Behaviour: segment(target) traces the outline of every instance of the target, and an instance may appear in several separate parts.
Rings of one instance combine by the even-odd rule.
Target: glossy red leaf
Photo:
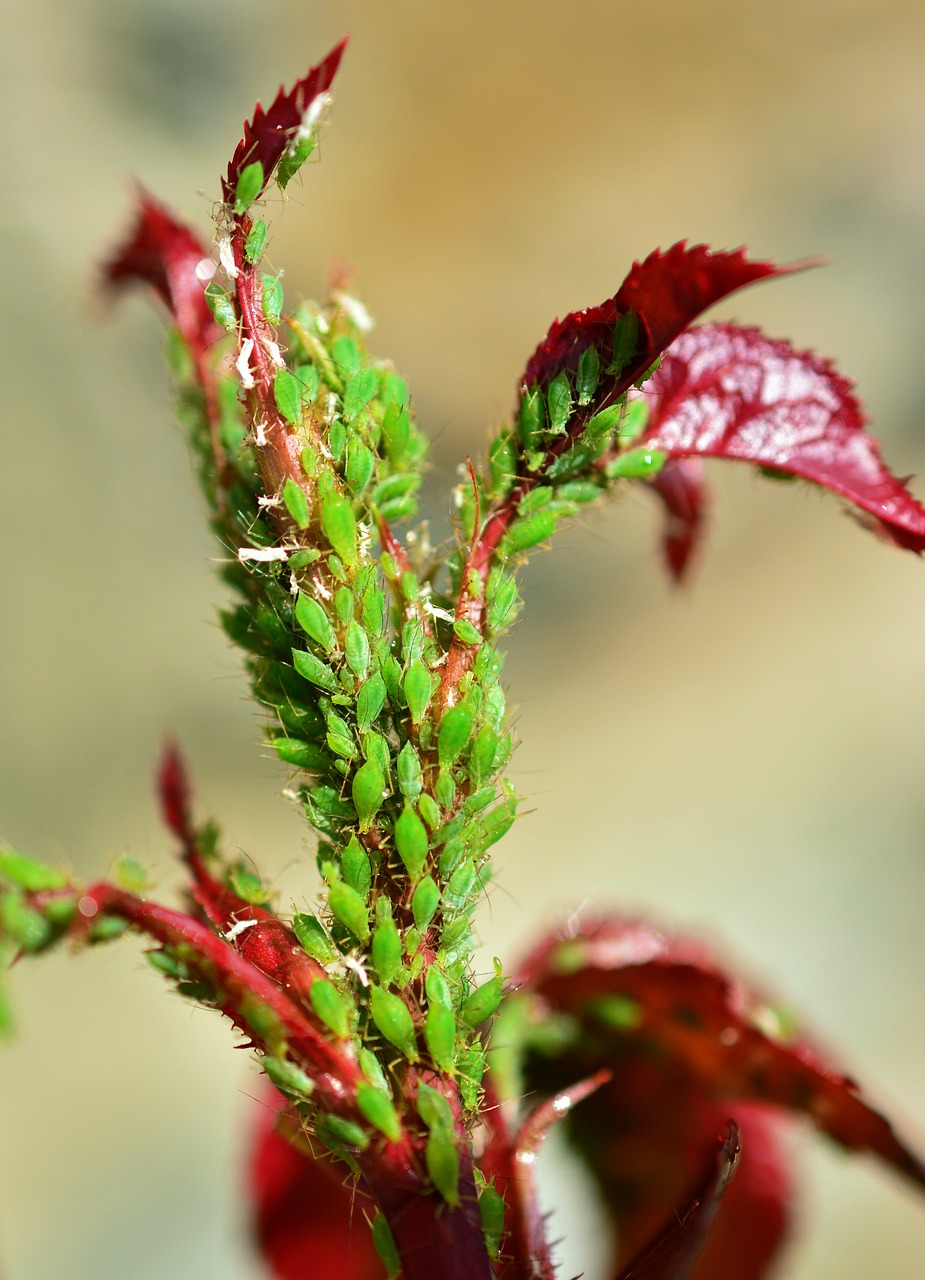
[[[266,110],[258,103],[251,119],[244,124],[243,135],[235,150],[223,183],[223,196],[226,204],[233,204],[238,180],[243,169],[252,163],[261,162],[264,173],[263,191],[292,141],[305,115],[319,95],[328,92],[334,79],[347,43],[346,37],[318,64],[312,68],[287,91],[281,87],[272,105]]]
[[[595,1043],[614,1047],[650,1044],[682,1065],[708,1098],[759,1101],[809,1116],[819,1129],[849,1150],[874,1154],[925,1190],[925,1165],[897,1135],[888,1121],[863,1099],[855,1082],[831,1067],[804,1042],[786,1043],[768,1032],[777,1023],[773,1008],[727,976],[695,944],[669,940],[661,932],[642,922],[610,919],[588,927],[579,937],[544,944],[527,960],[523,981],[552,1009],[575,1016]],[[601,1010],[616,996],[635,1012],[630,1026],[610,1031]],[[603,1048],[592,1064],[583,1055],[576,1079],[613,1064]]]
[[[268,1091],[249,1166],[249,1189],[256,1241],[262,1258],[275,1280],[381,1280],[384,1273],[363,1215],[373,1216],[374,1207],[348,1173],[327,1154],[315,1160],[303,1144],[297,1146],[281,1133],[278,1126],[286,1105],[280,1094]]]
[[[701,464],[694,458],[677,458],[669,460],[646,485],[662,503],[665,518],[662,535],[662,549],[665,561],[673,579],[679,583],[687,578],[702,541],[707,499]]]
[[[689,1193],[686,1202],[672,1208],[662,1229],[626,1269],[619,1272],[618,1280],[686,1280],[706,1243],[716,1211],[734,1173],[739,1152],[738,1128],[733,1122],[724,1138],[718,1140],[715,1150],[710,1153],[705,1170]],[[738,1272],[730,1271],[726,1280],[738,1280]]]
[[[561,370],[576,371],[582,352],[593,345],[605,370],[611,359],[615,321],[631,309],[636,313],[638,324],[637,348],[618,377],[603,375],[593,407],[595,412],[618,396],[650,367],[659,355],[707,308],[739,289],[757,281],[793,271],[796,267],[780,267],[768,262],[750,261],[743,251],[713,252],[703,245],[688,246],[682,241],[665,252],[657,249],[641,263],[637,261],[615,295],[599,305],[574,312],[555,322],[528,362],[522,382],[522,391],[537,383],[544,386]]]
[[[786,342],[769,340],[757,330],[705,324],[680,335],[666,353],[662,365],[645,389],[651,415],[642,441],[674,458],[712,457],[739,460],[818,483],[859,507],[863,522],[894,543],[920,553],[925,549],[925,509],[883,464],[877,444],[864,430],[865,418],[850,383],[834,371],[829,362],[811,353],[794,351]]]
[[[113,289],[141,281],[152,287],[170,311],[180,332],[195,354],[200,354],[222,334],[205,299],[205,282],[196,272],[202,262],[211,267],[209,250],[193,232],[143,190],[139,189],[136,221],[128,237],[103,268],[103,279]]]

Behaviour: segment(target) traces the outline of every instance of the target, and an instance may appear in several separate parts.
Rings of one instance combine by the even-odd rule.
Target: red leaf
[[[864,514],[862,520],[895,544],[921,553],[925,548],[925,509],[883,465],[876,442],[864,430],[865,418],[849,382],[836,373],[828,362],[811,353],[794,351],[786,342],[769,340],[756,330],[705,324],[682,334],[672,345],[644,393],[650,405],[650,420],[642,441],[674,458],[711,457],[742,460],[817,483],[854,503]]]
[[[704,513],[707,503],[702,469],[697,459],[677,458],[668,461],[646,486],[661,500],[665,513],[665,521],[662,537],[662,549],[670,573],[675,581],[679,583],[685,580],[701,543],[703,532]]]
[[[688,1203],[682,1208],[673,1207],[662,1230],[626,1270],[620,1271],[619,1280],[685,1280],[705,1245],[715,1213],[734,1172],[739,1151],[738,1130],[733,1122],[725,1139],[720,1140],[717,1149],[711,1153],[706,1169],[688,1195]],[[726,1280],[738,1280],[739,1273],[730,1271]]]
[[[668,941],[662,933],[640,922],[608,919],[593,926],[577,938],[543,945],[527,960],[524,983],[554,1009],[580,1018],[583,1032],[600,1044],[609,1041],[600,1001],[618,997],[635,1010],[633,1025],[609,1032],[610,1046],[650,1044],[682,1065],[708,1098],[762,1101],[809,1116],[819,1129],[850,1150],[875,1154],[925,1190],[925,1165],[898,1137],[887,1120],[863,1100],[854,1081],[833,1069],[804,1043],[785,1044],[761,1029],[775,1019],[772,1008],[729,978],[707,958],[702,949],[684,941]],[[575,1079],[614,1065],[610,1054],[600,1051],[592,1063],[583,1055]]]
[[[259,1250],[273,1277],[283,1280],[381,1280],[383,1273],[363,1213],[372,1216],[373,1208],[367,1196],[353,1186],[349,1173],[329,1156],[315,1160],[303,1146],[297,1146],[280,1133],[277,1123],[287,1104],[275,1090],[267,1098],[250,1163],[250,1191],[254,1215],[254,1228]]]
[[[180,222],[143,189],[139,189],[137,219],[129,236],[103,268],[103,279],[113,289],[139,281],[151,286],[170,310],[180,332],[195,354],[201,354],[221,333],[205,298],[205,284],[195,272],[199,264],[210,259],[209,250],[190,229]]]
[[[245,123],[242,140],[237,145],[223,183],[223,194],[226,204],[233,204],[238,180],[243,169],[248,165],[258,161],[263,165],[264,176],[263,191],[291,142],[305,114],[319,95],[328,91],[334,79],[347,43],[346,37],[317,65],[311,68],[288,92],[281,87],[272,105],[265,111],[258,102],[251,120]]]
[[[545,385],[561,370],[576,371],[581,353],[590,346],[596,347],[604,369],[611,359],[616,319],[633,309],[639,324],[636,350],[618,377],[603,375],[595,398],[594,413],[615,399],[650,367],[663,350],[706,309],[736,290],[759,280],[791,272],[798,267],[778,267],[771,263],[748,261],[743,250],[713,253],[704,245],[687,246],[681,241],[666,252],[655,250],[643,263],[636,262],[616,294],[598,306],[571,313],[561,320],[556,320],[528,362],[521,386],[525,391],[535,384]]]

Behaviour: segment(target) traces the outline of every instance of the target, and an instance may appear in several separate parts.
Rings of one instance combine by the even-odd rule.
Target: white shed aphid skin
[[[325,585],[321,578],[316,574],[312,579],[313,594],[321,599],[328,600],[332,600],[332,593]]]
[[[256,926],[259,922],[254,919],[245,919],[236,922],[233,926],[221,935],[224,941],[231,943],[249,928]]]
[[[254,423],[254,432],[255,444],[259,447],[264,447],[268,444],[266,432],[268,425],[266,421],[262,420]]]
[[[295,574],[290,571],[289,578],[289,592],[293,597],[297,597],[300,592],[300,588],[295,576]]]
[[[255,345],[253,339],[247,337],[242,344],[241,349],[235,363],[235,367],[241,380],[242,386],[245,390],[251,389],[256,385],[249,361]]]
[[[239,547],[237,553],[237,558],[241,563],[249,561],[265,563],[270,563],[276,561],[281,561],[285,562],[288,558],[289,552],[296,548],[272,547]]]
[[[361,301],[342,291],[335,291],[332,296],[334,300],[342,309],[356,328],[362,333],[369,333],[374,329],[375,323],[368,310]]]
[[[237,279],[239,272],[235,263],[230,232],[226,230],[219,233],[217,241],[220,264],[230,279]]]
[[[285,368],[285,362],[282,356],[279,345],[270,339],[262,338],[262,344],[274,365],[279,368]]]
[[[365,963],[365,957],[360,956],[356,957],[352,955],[345,955],[342,960],[343,966],[356,974],[361,984],[364,988],[369,986],[370,982]]]
[[[261,509],[276,508],[281,505],[281,499],[277,496],[270,496],[263,494],[257,494],[256,499],[257,504]]]

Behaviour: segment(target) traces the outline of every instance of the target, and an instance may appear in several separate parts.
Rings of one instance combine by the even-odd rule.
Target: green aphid
[[[367,1079],[389,1096],[389,1086],[381,1064],[376,1054],[371,1050],[364,1047],[359,1050],[358,1059],[360,1067]]]
[[[288,369],[282,368],[277,370],[274,379],[274,399],[281,415],[290,424],[296,426],[300,424],[302,416],[302,409],[301,386],[295,375]]]
[[[113,866],[112,875],[119,887],[133,894],[144,894],[151,886],[150,878],[145,868],[139,861],[127,854],[122,854],[116,860]]]
[[[660,472],[668,458],[667,453],[656,449],[649,449],[643,446],[617,455],[606,464],[604,471],[608,479],[651,479]]]
[[[637,438],[645,429],[648,422],[649,412],[647,401],[642,396],[625,400],[619,426],[619,438],[621,443],[627,443]]]
[[[421,795],[423,787],[423,779],[420,761],[417,752],[411,743],[407,742],[398,755],[396,761],[396,770],[399,789],[404,797],[413,802]]]
[[[432,830],[436,830],[440,823],[441,812],[440,807],[433,798],[426,792],[420,795],[418,806],[419,812],[426,823]]]
[[[280,161],[276,171],[276,182],[283,191],[312,153],[315,147],[315,135],[313,131],[308,137],[296,138],[290,145]]]
[[[416,497],[413,493],[401,498],[392,499],[381,504],[378,509],[381,516],[389,522],[395,522],[413,517],[417,509]]]
[[[418,660],[411,664],[401,683],[413,723],[418,726],[422,722],[432,694],[433,684],[430,670],[424,663]]]
[[[629,1031],[638,1028],[644,1019],[644,1011],[640,1002],[631,996],[618,994],[613,994],[592,1001],[588,1007],[588,1012],[607,1027],[617,1031]]]
[[[487,1251],[491,1259],[496,1259],[499,1255],[501,1240],[504,1233],[505,1211],[505,1202],[503,1196],[491,1185],[486,1185],[479,1194],[479,1208],[482,1227]]]
[[[262,305],[265,318],[272,325],[278,325],[281,319],[284,300],[282,281],[279,275],[264,274],[261,279],[262,287]]]
[[[474,816],[489,806],[495,800],[497,793],[495,784],[490,784],[470,793],[464,801],[463,810],[467,816]]]
[[[412,896],[412,911],[416,927],[423,932],[427,929],[438,907],[440,900],[440,892],[435,882],[431,876],[425,876],[418,884]]]
[[[639,329],[637,314],[631,308],[617,319],[614,329],[613,348],[612,358],[607,370],[610,375],[619,376],[635,355],[637,346]]]
[[[349,1035],[351,1015],[353,1011],[351,1004],[330,980],[324,979],[312,983],[309,992],[309,997],[314,1011],[320,1020],[339,1039],[346,1039]]]
[[[585,406],[590,403],[598,386],[600,375],[600,362],[597,350],[592,346],[585,349],[579,359],[576,389],[579,406]]]
[[[432,964],[428,968],[425,978],[425,987],[429,1002],[452,1010],[453,1004],[451,991],[445,975],[438,967]]]
[[[310,513],[306,494],[299,484],[291,477],[287,477],[284,482],[282,492],[283,502],[290,516],[300,529],[307,529],[310,523]]]
[[[406,699],[403,688],[403,677],[401,665],[394,656],[390,655],[381,663],[381,672],[388,691],[389,698],[396,707],[400,708],[406,706]]]
[[[371,886],[371,864],[367,853],[356,837],[352,836],[341,856],[341,871],[345,883],[356,891],[365,903]]]
[[[437,743],[439,763],[441,767],[451,766],[468,744],[472,734],[474,719],[472,712],[465,704],[459,704],[446,712],[439,726]]]
[[[334,1115],[327,1115],[319,1124],[319,1133],[324,1130],[338,1143],[362,1151],[368,1147],[370,1139],[367,1133],[354,1122],[342,1117]]]
[[[386,787],[389,787],[389,778],[391,766],[391,756],[389,744],[386,738],[374,730],[369,730],[362,739],[362,748],[365,759],[375,760],[379,765],[386,780]]]
[[[435,796],[438,803],[443,810],[449,810],[453,808],[456,798],[456,785],[451,772],[447,769],[440,769],[434,786]]]
[[[400,1256],[387,1220],[380,1211],[374,1218],[371,1224],[371,1233],[375,1249],[385,1269],[387,1280],[399,1280],[402,1270],[402,1265]]]
[[[480,728],[475,737],[469,759],[469,770],[472,781],[477,785],[490,777],[498,745],[499,736],[491,725],[485,724]]]
[[[411,461],[411,449],[413,433],[409,415],[403,404],[393,401],[388,407],[382,421],[383,440],[387,459],[395,466],[405,465]]]
[[[534,449],[539,442],[546,425],[546,410],[544,398],[539,388],[535,385],[522,397],[519,413],[519,430],[523,447],[528,450]]]
[[[457,1063],[459,1074],[459,1089],[463,1105],[469,1110],[476,1110],[480,1102],[481,1083],[486,1067],[486,1056],[484,1047],[480,1043],[476,1042],[465,1046],[459,1053]]]
[[[365,679],[370,663],[370,649],[368,637],[362,625],[355,620],[351,620],[347,625],[344,638],[344,655],[348,666],[359,679]]]
[[[512,576],[505,575],[499,570],[493,570],[490,576],[487,591],[487,621],[489,630],[495,634],[503,632],[511,625],[519,609],[518,590],[516,579]]]
[[[353,618],[355,609],[355,600],[353,591],[348,587],[342,586],[334,593],[334,605],[338,618],[342,624],[346,624]]]
[[[425,1163],[431,1180],[446,1202],[453,1208],[459,1205],[459,1155],[452,1133],[443,1129],[434,1129],[429,1133],[425,1153]]]
[[[460,910],[468,906],[477,875],[475,865],[471,859],[467,859],[454,870],[444,890],[444,900],[448,908],[452,910]]]
[[[262,218],[258,218],[254,222],[246,238],[245,245],[245,259],[251,265],[257,264],[263,253],[267,237],[267,224]]]
[[[640,389],[649,381],[660,368],[664,357],[660,354],[655,361],[634,381],[634,387]]]
[[[549,431],[553,434],[559,435],[565,432],[572,413],[572,389],[569,377],[566,372],[562,371],[554,377],[550,383],[546,393],[549,421]]]
[[[412,807],[406,802],[403,811],[396,821],[394,831],[395,845],[410,878],[413,883],[419,878],[427,858],[429,843],[427,832],[424,823]]]
[[[362,354],[360,348],[355,340],[347,335],[342,334],[335,337],[331,345],[332,354],[337,365],[343,374],[349,375],[358,369],[362,359]]]
[[[418,950],[421,940],[420,930],[413,926],[405,931],[404,940],[404,950],[406,955],[416,961],[418,958]]]
[[[339,953],[319,920],[312,915],[305,913],[297,913],[293,919],[293,929],[300,944],[307,954],[322,964],[328,964],[339,958]]]
[[[11,891],[0,895],[0,937],[6,937],[25,953],[35,953],[40,951],[53,940],[54,929],[42,913],[29,905],[19,892]]]
[[[401,1124],[395,1107],[388,1094],[370,1083],[361,1082],[357,1089],[357,1107],[367,1121],[391,1142],[399,1142],[402,1131]]]
[[[461,837],[455,836],[447,840],[441,852],[438,867],[441,878],[445,880],[451,876],[463,860],[466,850],[465,844]]]
[[[63,888],[69,883],[67,875],[25,855],[16,852],[10,849],[0,850],[0,877],[9,883],[27,892],[37,892],[52,891]]]
[[[407,602],[412,603],[418,601],[420,594],[420,584],[416,574],[410,570],[401,574],[399,583],[402,594]]]
[[[330,667],[314,655],[306,651],[293,649],[292,653],[293,665],[300,676],[307,681],[331,693],[337,693],[339,689],[338,682],[334,673]]]
[[[583,440],[588,444],[596,444],[603,443],[613,430],[619,425],[625,414],[625,402],[621,400],[604,409],[590,418],[586,425],[583,435]]]
[[[492,496],[497,497],[503,496],[511,486],[516,471],[517,461],[516,447],[510,433],[503,432],[491,442],[488,457]]]
[[[326,536],[332,548],[348,567],[355,568],[357,561],[357,537],[356,522],[350,503],[342,494],[332,490],[324,496],[321,506],[322,525]]]
[[[500,1005],[503,995],[503,979],[500,961],[494,960],[495,972],[494,976],[471,992],[460,1009],[460,1018],[463,1023],[474,1029],[492,1017]]]
[[[386,1040],[392,1044],[412,1063],[419,1061],[414,1024],[410,1011],[400,997],[376,985],[371,985],[369,991],[371,1017],[376,1027]]]
[[[111,916],[102,915],[95,918],[91,924],[88,933],[88,938],[91,943],[106,943],[116,940],[124,934],[129,926],[127,921]]]
[[[560,480],[568,476],[585,472],[600,454],[602,445],[585,443],[582,438],[582,441],[572,446],[553,459],[545,469],[544,478],[548,483]]]
[[[381,507],[396,499],[403,498],[416,491],[420,483],[420,476],[414,473],[398,473],[383,480],[374,489],[372,499],[375,504]]]
[[[237,312],[233,303],[228,294],[216,280],[210,280],[204,291],[206,300],[214,317],[220,326],[229,332],[234,332],[237,326],[238,320]]]
[[[504,801],[482,817],[481,822],[484,839],[484,848],[489,848],[504,836],[511,828],[516,818],[518,799],[516,794],[509,790]]]
[[[261,1061],[262,1068],[273,1084],[283,1093],[296,1098],[309,1098],[314,1090],[314,1082],[304,1071],[295,1064],[285,1059],[266,1055]]]
[[[481,645],[483,637],[477,628],[469,621],[465,619],[459,619],[454,623],[453,630],[455,635],[465,644],[471,646]]]
[[[327,441],[329,450],[334,459],[339,463],[343,461],[346,452],[347,432],[345,425],[340,419],[334,419],[329,428]]]
[[[372,478],[375,468],[375,455],[357,436],[351,436],[348,440],[346,450],[346,467],[345,472],[347,483],[355,493],[362,494]]]
[[[244,167],[238,177],[235,190],[234,213],[239,216],[244,214],[260,193],[264,184],[264,171],[262,163],[258,160]]]
[[[354,760],[357,756],[357,748],[351,737],[328,730],[325,740],[330,750],[338,757],[340,762]]]
[[[385,596],[373,578],[363,591],[361,607],[361,614],[362,620],[367,629],[372,635],[377,636],[381,634],[385,613]]]
[[[378,389],[378,375],[375,369],[368,367],[356,370],[348,379],[343,398],[343,408],[344,416],[349,423],[374,399]]]
[[[390,916],[379,921],[374,929],[372,939],[372,956],[374,965],[380,981],[385,986],[390,985],[396,980],[402,968],[403,950],[400,936],[394,920]]]
[[[518,519],[509,527],[502,541],[502,549],[509,554],[530,549],[549,538],[554,531],[558,520],[558,513],[548,510],[542,510],[532,516]]]
[[[188,977],[188,972],[185,966],[181,964],[175,956],[165,950],[152,950],[143,953],[146,961],[158,972],[174,980],[178,980]]]
[[[228,883],[233,892],[240,898],[253,905],[264,905],[268,900],[267,890],[259,876],[241,865],[232,868],[228,876]]]
[[[425,648],[425,635],[422,621],[417,617],[408,619],[403,625],[401,635],[403,659],[407,666],[420,660]]]
[[[434,1063],[443,1072],[454,1073],[456,1064],[456,1039],[457,1031],[455,1015],[451,1009],[439,1004],[431,1004],[425,1017],[424,1036],[428,1051]]]
[[[351,793],[358,817],[361,831],[368,831],[383,803],[386,789],[384,773],[377,759],[368,759],[355,773],[351,786]]]
[[[366,732],[378,718],[384,706],[387,694],[386,686],[382,676],[374,672],[358,691],[356,707],[358,729],[361,734]]]
[[[583,504],[598,499],[602,493],[602,487],[594,480],[589,479],[585,480],[575,480],[564,483],[557,488],[557,494],[561,499],[578,504]]]
[[[439,1131],[452,1134],[454,1121],[452,1108],[447,1098],[441,1091],[422,1081],[419,1085],[416,1103],[418,1112],[430,1132]]]

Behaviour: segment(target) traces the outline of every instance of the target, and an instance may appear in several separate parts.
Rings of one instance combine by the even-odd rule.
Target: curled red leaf
[[[866,420],[849,381],[835,372],[829,362],[809,352],[797,352],[785,342],[770,340],[757,330],[723,325],[701,325],[677,337],[665,355],[662,364],[644,391],[650,407],[650,421],[642,438],[647,446],[664,452],[674,459],[710,457],[747,461],[783,475],[810,479],[859,507],[863,521],[894,544],[921,553],[925,548],[925,509],[883,464],[876,441],[864,430]]]
[[[138,190],[136,220],[129,235],[103,267],[103,280],[112,289],[138,282],[150,285],[170,311],[179,330],[195,355],[199,355],[220,336],[221,331],[210,310],[204,292],[211,268],[209,250],[193,232],[142,188]],[[200,264],[205,264],[204,279],[196,272]]]
[[[259,161],[263,166],[264,180],[258,195],[264,190],[278,164],[289,147],[306,114],[319,96],[330,89],[348,41],[345,37],[320,63],[313,67],[287,91],[281,87],[272,105],[265,111],[259,102],[251,119],[244,124],[243,135],[235,150],[223,183],[223,196],[226,204],[233,204],[238,180],[244,167]]]
[[[571,313],[555,321],[527,364],[522,381],[522,391],[536,384],[544,386],[561,370],[576,371],[582,352],[594,346],[605,370],[611,359],[616,321],[632,309],[638,320],[637,345],[618,374],[602,376],[593,405],[594,413],[615,399],[651,366],[660,354],[707,308],[738,289],[760,280],[792,272],[797,267],[779,267],[769,262],[748,260],[743,250],[715,253],[703,245],[688,246],[681,241],[666,251],[657,250],[633,267],[615,295],[599,305]]]
[[[707,497],[700,463],[696,459],[678,458],[669,460],[649,482],[648,487],[662,503],[665,517],[662,538],[663,555],[672,578],[679,583],[686,579],[702,540]]]

